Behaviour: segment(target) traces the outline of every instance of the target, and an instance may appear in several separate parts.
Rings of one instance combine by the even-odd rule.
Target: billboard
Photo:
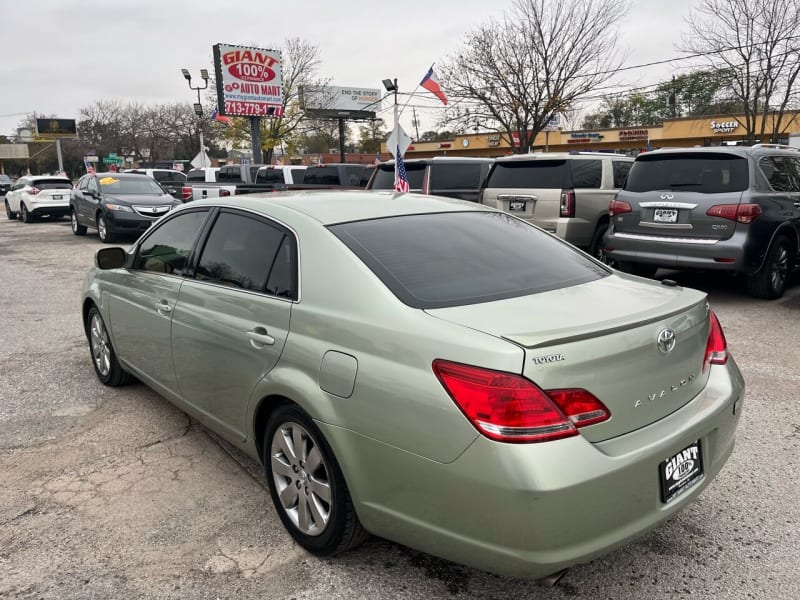
[[[45,139],[64,138],[77,138],[76,121],[73,119],[47,118],[36,118],[36,128],[38,136]]]
[[[0,160],[5,159],[25,159],[29,158],[28,144],[0,144]]]
[[[381,108],[381,93],[379,89],[374,89],[355,87],[318,86],[307,86],[301,89],[301,107],[310,117],[335,118],[343,117],[361,119],[375,118],[375,112]]]
[[[217,44],[213,46],[219,114],[227,116],[249,116],[264,117],[282,113],[283,93],[280,51],[223,44]]]

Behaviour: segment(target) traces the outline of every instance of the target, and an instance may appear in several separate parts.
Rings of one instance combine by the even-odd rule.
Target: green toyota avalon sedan
[[[691,503],[720,470],[732,451],[745,388],[718,321],[702,292],[615,272],[561,240],[510,215],[472,203],[435,197],[374,192],[320,192],[231,198],[187,204],[163,217],[130,249],[99,249],[82,296],[82,316],[97,376],[105,385],[120,386],[135,377],[262,463],[277,513],[294,540],[313,554],[333,556],[374,534],[444,558],[500,574],[538,579],[597,556],[664,522]]]

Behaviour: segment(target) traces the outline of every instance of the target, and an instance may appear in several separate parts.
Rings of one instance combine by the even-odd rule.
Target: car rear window
[[[440,190],[464,189],[479,190],[481,185],[481,179],[482,163],[467,163],[457,164],[433,163],[431,167],[430,187],[432,194]]]
[[[263,169],[263,168],[258,171],[256,178],[255,183],[259,184],[264,183],[272,183],[281,184],[285,183],[283,170],[272,168]]]
[[[40,179],[38,180],[33,180],[32,185],[41,190],[54,189],[71,189],[72,187],[71,181],[67,179]]]
[[[153,178],[157,181],[163,183],[182,183],[186,181],[188,177],[184,174],[176,171],[153,171]]]
[[[637,157],[627,179],[624,190],[634,192],[645,192],[665,190],[674,191],[687,191],[708,194],[745,191],[749,186],[748,163],[746,158],[732,154],[700,152],[663,154],[647,154]]]
[[[394,164],[379,165],[370,189],[377,190],[391,190],[394,186]],[[422,191],[426,165],[423,163],[405,163],[410,190],[415,191]]]
[[[429,309],[474,304],[533,294],[577,285],[604,277],[610,274],[603,267],[585,257],[569,245],[509,215],[493,212],[459,212],[413,215],[345,223],[329,226],[330,230],[357,255],[402,302],[414,308]]]
[[[487,180],[487,188],[521,188],[556,189],[573,188],[570,170],[567,164],[567,160],[535,160],[529,160],[500,161],[496,162]]]

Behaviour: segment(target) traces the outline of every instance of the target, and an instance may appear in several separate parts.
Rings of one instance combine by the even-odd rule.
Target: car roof
[[[123,172],[99,172],[94,174],[97,177],[112,177],[121,179],[130,178],[143,178],[151,179],[149,176],[143,173]]]
[[[189,206],[194,207],[205,206],[238,207],[278,218],[282,215],[302,215],[326,225],[338,223],[407,215],[452,212],[497,212],[495,209],[471,202],[442,197],[410,193],[397,196],[393,191],[348,191],[327,190],[319,191],[278,192],[242,195],[226,197],[224,201],[210,200],[192,202]]]
[[[637,158],[653,155],[678,154],[685,153],[698,153],[702,154],[706,153],[715,154],[723,153],[730,154],[742,157],[770,155],[783,155],[796,157],[800,156],[797,150],[785,146],[769,145],[747,147],[749,146],[723,146],[701,147],[686,147],[664,148],[647,152],[640,155]]]
[[[507,162],[531,160],[564,159],[591,158],[611,158],[619,160],[632,160],[634,158],[623,154],[619,154],[608,152],[596,152],[574,151],[572,152],[540,152],[524,154],[518,154],[510,156],[498,157],[495,162]]]
[[[404,159],[404,164],[419,164],[442,163],[473,163],[477,164],[493,162],[496,159],[485,157],[467,157],[435,156],[437,157]],[[380,163],[380,165],[393,165],[395,161],[392,159]]]
[[[39,181],[52,180],[65,180],[70,181],[69,177],[62,175],[27,175],[20,178],[30,179]]]

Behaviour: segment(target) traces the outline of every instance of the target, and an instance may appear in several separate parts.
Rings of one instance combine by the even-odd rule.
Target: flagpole
[[[402,114],[419,88],[421,84],[421,83],[422,82],[418,83],[413,92],[409,95],[407,100],[400,111],[400,115],[403,115]],[[433,62],[429,70],[432,69],[435,64]]]
[[[393,109],[394,123],[394,131],[396,147],[395,151],[396,153],[394,167],[394,178],[395,184],[397,183],[399,174],[399,162],[400,158],[399,153],[400,152],[399,145],[399,124],[398,101],[398,91],[397,78],[394,81],[394,105]]]

